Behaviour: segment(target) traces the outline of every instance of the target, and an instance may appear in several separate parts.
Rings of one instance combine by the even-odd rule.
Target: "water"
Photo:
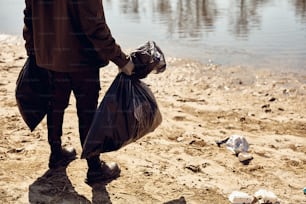
[[[206,63],[215,63],[225,66],[236,65],[302,72],[306,72],[306,0],[189,0],[104,0],[104,7],[108,25],[117,41],[124,48],[135,48],[148,40],[155,40],[164,51],[166,56],[190,58]],[[22,10],[24,6],[24,2],[20,0],[0,0],[0,32],[4,33],[21,35],[22,25]]]

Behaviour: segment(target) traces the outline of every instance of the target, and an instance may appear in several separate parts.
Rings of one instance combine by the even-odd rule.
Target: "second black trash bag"
[[[41,68],[36,65],[36,61],[34,56],[29,56],[26,61],[22,69],[19,74],[16,84],[15,95],[16,100],[19,111],[23,119],[32,132],[36,127],[39,124],[46,114],[48,108],[50,95],[49,94],[49,85],[48,70]]]
[[[162,117],[155,98],[148,86],[139,80],[136,80],[131,77],[124,74],[125,73],[119,73],[106,93],[102,101],[97,110],[86,139],[83,145],[83,150],[81,158],[87,158],[90,156],[105,152],[115,151],[130,143],[135,141],[142,137],[148,133],[153,131],[162,123]]]

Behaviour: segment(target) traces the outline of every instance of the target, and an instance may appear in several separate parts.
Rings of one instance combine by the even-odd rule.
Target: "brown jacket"
[[[117,66],[122,67],[128,62],[127,56],[122,51],[119,45],[115,41],[106,23],[103,9],[102,0],[25,0],[26,6],[24,13],[24,23],[23,35],[26,42],[25,45],[28,55],[34,54],[38,65],[47,69],[60,72],[72,72],[101,67],[107,65],[109,60],[115,63]]]

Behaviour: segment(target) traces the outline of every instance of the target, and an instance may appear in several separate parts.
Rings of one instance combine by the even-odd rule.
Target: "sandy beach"
[[[256,69],[249,69],[242,67],[224,67],[211,64],[203,64],[187,59],[179,59],[174,56],[167,56],[168,69],[162,74],[151,74],[144,80],[154,93],[163,117],[163,122],[156,130],[137,141],[117,151],[101,155],[105,161],[115,161],[120,165],[122,172],[119,178],[106,185],[98,184],[91,187],[84,183],[87,170],[86,161],[80,159],[81,149],[78,133],[77,118],[74,98],[71,94],[71,101],[65,115],[63,131],[63,143],[77,148],[78,158],[70,163],[68,167],[52,171],[48,170],[49,148],[47,137],[46,119],[31,133],[18,112],[14,94],[17,77],[26,59],[23,41],[19,37],[0,35],[0,106],[0,203],[109,203],[120,204],[133,203],[137,204],[148,203],[194,204],[205,203],[229,203],[228,197],[232,191],[241,191],[253,196],[256,191],[263,189],[271,191],[280,199],[281,203],[306,203],[306,196],[302,193],[306,183],[306,75],[299,73],[282,73],[270,70]],[[249,144],[249,152],[253,157],[249,164],[245,165],[223,145],[217,146],[216,141],[234,135],[244,136]],[[117,73],[116,66],[112,64],[101,70],[101,85],[100,102]]]

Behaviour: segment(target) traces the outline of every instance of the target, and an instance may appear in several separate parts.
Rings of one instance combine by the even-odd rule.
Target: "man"
[[[97,107],[100,85],[99,72],[99,68],[105,66],[111,61],[117,65],[119,69],[129,75],[131,75],[134,68],[134,65],[113,38],[105,20],[102,0],[25,0],[26,7],[24,11],[24,25],[23,34],[25,41],[25,47],[28,55],[34,55],[38,66],[47,69],[49,73],[51,85],[51,96],[50,107],[47,115],[48,141],[50,145],[51,152],[49,160],[49,168],[51,169],[68,164],[76,155],[75,150],[70,150],[61,146],[62,128],[64,112],[68,105],[70,95],[72,90],[76,98],[76,103],[79,126],[80,139],[82,147]],[[120,170],[116,163],[107,164],[100,160],[99,155],[87,159],[88,168],[87,177],[87,182],[90,183],[112,179],[120,175]]]

